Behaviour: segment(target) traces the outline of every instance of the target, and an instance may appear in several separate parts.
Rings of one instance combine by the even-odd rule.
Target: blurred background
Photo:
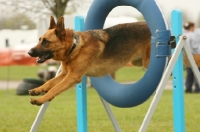
[[[91,4],[92,0],[36,0],[32,1],[22,0],[0,0],[0,84],[1,82],[0,89],[17,88],[20,84],[21,81],[25,79],[27,82],[27,77],[31,80],[30,78],[45,81],[53,77],[59,65],[57,62],[50,60],[43,64],[39,66],[36,62],[36,58],[32,58],[26,53],[30,48],[37,44],[39,37],[48,29],[49,23],[49,19],[51,15],[57,20],[60,16],[64,16],[65,20],[65,28],[74,28],[74,17],[77,15],[81,15],[85,17],[89,8]],[[178,0],[157,0],[170,26],[170,16],[173,9],[181,9],[183,13],[183,23],[190,21],[195,22],[198,32],[200,25],[200,7],[199,9],[200,1],[198,0],[192,0],[188,1]],[[134,8],[125,6],[120,6],[122,7],[117,7],[111,12],[107,18],[105,23],[104,28],[112,26],[120,23],[140,21],[145,21],[141,13]],[[44,82],[38,82],[38,85],[40,85]]]
[[[0,0],[0,132],[25,132],[29,131],[31,126],[40,107],[31,106],[29,103],[30,97],[27,90],[37,87],[41,85],[54,76],[60,64],[51,60],[50,60],[43,64],[38,65],[35,58],[31,58],[27,53],[29,49],[38,43],[38,38],[49,28],[49,19],[52,14],[57,20],[60,16],[64,16],[65,20],[65,28],[74,28],[74,17],[77,15],[81,15],[85,17],[90,6],[93,0]],[[61,132],[69,131],[73,132],[77,131],[76,126],[76,100],[76,92],[73,88],[54,99],[51,103],[50,107],[46,113],[41,125],[38,130],[42,132],[48,131]],[[155,113],[148,131],[156,132],[173,131],[172,94],[172,88],[171,79],[169,79],[166,88],[171,90],[165,90],[165,91]],[[183,23],[190,21],[195,22],[198,32],[200,25],[200,0],[156,0],[159,4],[170,26],[170,17],[173,9],[181,9],[183,13]],[[112,124],[108,118],[104,109],[95,90],[89,87],[88,92],[88,117],[89,121],[88,125],[91,132],[114,131]],[[111,106],[115,113],[121,127],[125,131],[131,131],[138,130],[146,112],[149,107],[152,97],[147,102],[138,107],[122,109]],[[145,21],[141,13],[131,7],[125,7],[117,7],[111,12],[107,18],[104,26],[105,28],[120,23],[140,21]],[[185,94],[186,120],[187,131],[192,132],[196,132],[200,131],[200,127],[198,126],[200,119],[200,107],[197,107],[199,95]],[[137,81],[145,74],[144,68],[127,65],[115,72],[115,80],[123,83]]]
[[[32,1],[20,0],[10,0],[8,1],[4,0],[0,0],[0,13],[1,11],[0,20],[0,48],[6,48],[6,39],[9,41],[7,46],[11,47],[15,47],[17,45],[25,43],[29,43],[29,45],[34,44],[38,41],[38,36],[41,36],[48,27],[49,23],[49,18],[52,14],[57,20],[60,16],[64,16],[66,20],[65,23],[66,27],[73,28],[73,22],[74,16],[78,15],[82,15],[86,17],[88,9],[91,4],[92,0],[36,0]],[[198,0],[185,1],[179,0],[167,0],[169,1],[161,0],[157,0],[165,16],[170,24],[170,14],[173,9],[181,9],[183,13],[183,22],[191,21],[195,22],[198,28],[200,25],[200,8],[198,8],[200,1]],[[128,7],[124,6],[125,7],[116,7],[109,15],[105,23],[105,28],[119,23],[136,21],[139,20],[144,20],[142,14],[132,7]]]

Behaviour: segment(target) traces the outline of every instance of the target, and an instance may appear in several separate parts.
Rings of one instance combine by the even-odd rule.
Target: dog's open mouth
[[[48,52],[45,52],[37,58],[37,63],[42,63],[49,59],[51,59],[53,57],[53,53],[50,51],[46,51]]]

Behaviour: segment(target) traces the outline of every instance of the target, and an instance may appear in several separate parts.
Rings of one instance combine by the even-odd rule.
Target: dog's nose
[[[28,53],[31,57],[38,57],[38,54],[36,50],[32,48],[32,49],[29,50]]]

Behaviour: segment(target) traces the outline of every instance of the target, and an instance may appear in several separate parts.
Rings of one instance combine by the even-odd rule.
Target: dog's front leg
[[[39,98],[35,99],[31,99],[30,103],[34,105],[40,105],[48,101],[50,101],[57,95],[68,89],[74,85],[80,82],[82,77],[82,75],[78,74],[71,73],[69,72],[65,78],[59,83],[56,85],[51,89],[43,96]]]
[[[37,88],[35,88],[31,90],[29,90],[29,94],[33,96],[36,96],[42,93],[46,93],[57,84],[66,76],[65,72],[61,72],[57,77],[53,78],[52,79],[48,81],[44,84],[41,86]]]

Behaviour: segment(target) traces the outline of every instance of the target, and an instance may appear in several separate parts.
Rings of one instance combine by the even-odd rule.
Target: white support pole
[[[47,107],[48,107],[50,102],[48,101],[49,102],[45,102],[41,107],[37,115],[33,124],[32,124],[30,132],[37,132],[37,130],[42,119],[46,111]],[[60,65],[59,69],[58,69],[55,77],[60,73],[62,65]]]
[[[173,55],[172,56],[171,60],[170,60],[168,65],[165,71],[159,84],[153,99],[151,103],[147,113],[146,114],[142,124],[139,130],[139,132],[146,132],[148,126],[153,115],[153,113],[154,113],[158,103],[163,93],[165,87],[167,83],[173,69],[181,51],[184,45],[183,40],[183,36],[181,36]]]
[[[122,132],[115,117],[114,114],[113,114],[111,109],[108,103],[101,97],[100,98],[102,103],[104,107],[105,108],[108,115],[110,119],[115,130],[115,132]]]

